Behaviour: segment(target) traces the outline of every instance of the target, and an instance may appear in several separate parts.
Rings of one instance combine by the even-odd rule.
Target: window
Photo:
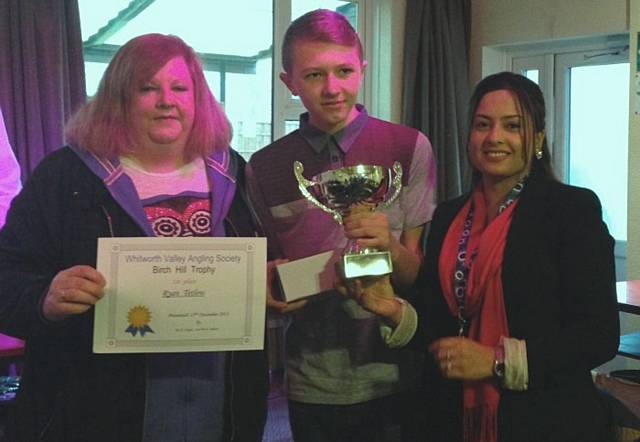
[[[627,241],[627,176],[629,72],[628,52],[623,45],[619,48],[605,48],[585,51],[565,52],[553,54],[552,63],[545,63],[544,57],[514,57],[513,69],[537,82],[543,90],[553,90],[551,102],[546,106],[554,106],[551,115],[555,114],[554,133],[548,133],[554,147],[553,156],[554,168],[563,180],[572,184],[590,188],[597,193],[603,204],[604,218],[612,235],[619,241]],[[552,84],[543,84],[540,80],[540,72],[553,70]]]
[[[556,123],[556,127],[562,127],[562,134],[556,134],[557,143],[564,147],[563,152],[564,174],[568,182],[594,190],[600,198],[603,206],[603,216],[613,237],[620,241],[627,241],[627,187],[628,137],[629,63],[601,60],[584,64],[584,57],[575,64],[570,56],[562,56],[558,61],[558,66],[564,75],[557,97],[561,100],[563,108],[563,122]]]
[[[523,71],[523,75],[524,75],[531,80],[538,84],[540,83],[539,74],[540,73],[539,69],[527,69]]]
[[[216,98],[222,103],[234,129],[233,147],[247,158],[255,151],[297,127],[298,116],[303,110],[300,102],[287,93],[277,76],[281,70],[279,47],[286,28],[291,20],[310,10],[321,8],[337,10],[348,17],[356,29],[361,11],[356,1],[320,0],[238,0],[231,2],[203,2],[196,0],[182,0],[177,7],[175,2],[167,0],[115,0],[108,2],[95,2],[91,0],[79,0],[84,49],[87,92],[90,96],[94,94],[107,65],[120,46],[135,36],[152,32],[178,35],[200,54],[208,83]],[[275,52],[273,43],[274,35],[277,41]]]
[[[595,191],[603,205],[603,216],[611,234],[616,240],[616,267],[619,281],[626,273],[628,136],[629,108],[629,71],[628,36],[620,35],[564,44],[542,44],[508,49],[506,58],[511,61],[511,69],[537,82],[543,90],[547,106],[548,140],[551,144],[554,169],[563,181]]]
[[[292,96],[284,84],[279,80],[278,76],[282,70],[281,63],[282,52],[281,47],[285,32],[290,22],[307,12],[321,7],[338,11],[347,17],[352,25],[358,32],[364,45],[364,34],[358,25],[360,21],[359,16],[365,12],[361,4],[355,1],[323,0],[291,0],[290,8],[283,8],[277,18],[281,23],[280,27],[276,25],[276,36],[275,59],[273,76],[274,80],[274,124],[273,137],[277,139],[299,127],[299,115],[305,111],[303,105],[297,97]]]

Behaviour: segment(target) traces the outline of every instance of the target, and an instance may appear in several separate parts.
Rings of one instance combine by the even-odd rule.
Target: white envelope
[[[333,289],[336,278],[336,272],[335,265],[341,258],[341,252],[337,250],[325,252],[305,258],[278,265],[277,269],[281,287],[286,302],[291,302],[303,298],[319,294]]]

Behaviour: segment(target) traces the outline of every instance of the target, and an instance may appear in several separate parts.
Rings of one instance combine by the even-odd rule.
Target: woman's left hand
[[[450,337],[442,338],[432,343],[429,347],[429,351],[433,356],[440,368],[442,374],[445,378],[469,381],[485,379],[493,376],[493,364],[495,356],[493,347],[483,345],[465,337],[459,337]]]

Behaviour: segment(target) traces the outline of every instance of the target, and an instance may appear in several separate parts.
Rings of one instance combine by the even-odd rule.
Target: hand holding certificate
[[[107,279],[104,298],[96,304],[93,351],[98,353],[173,352],[247,350],[262,349],[264,336],[266,269],[266,239],[253,238],[100,238],[98,246],[98,269]]]

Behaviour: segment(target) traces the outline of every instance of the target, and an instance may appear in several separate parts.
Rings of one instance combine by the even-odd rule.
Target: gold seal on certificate
[[[95,313],[93,350],[97,353],[139,353],[250,350],[263,349],[266,296],[266,238],[159,238],[99,238],[97,268],[106,278],[105,296],[96,304]]]
[[[139,333],[143,338],[146,332],[154,333],[150,326],[151,318],[151,313],[146,306],[138,305],[130,309],[128,315],[128,319],[129,325],[125,331],[132,334],[134,336]]]

